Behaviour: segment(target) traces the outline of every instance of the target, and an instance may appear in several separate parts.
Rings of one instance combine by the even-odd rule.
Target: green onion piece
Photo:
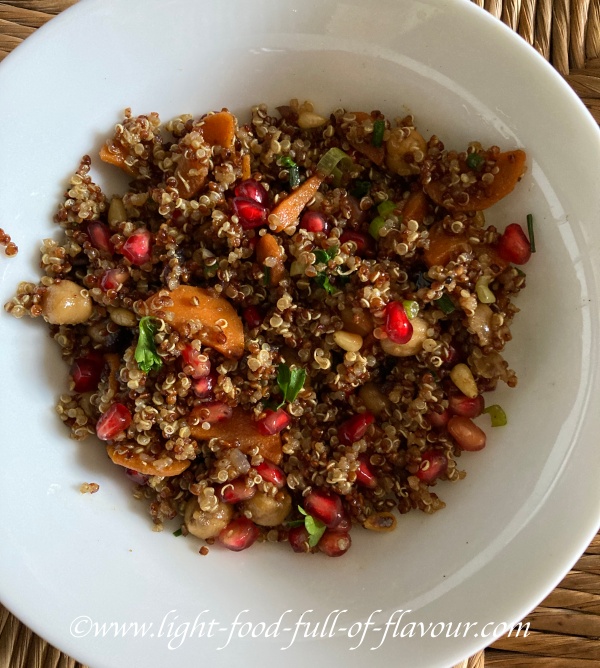
[[[378,216],[372,220],[369,226],[369,234],[376,240],[378,240],[381,228],[385,225],[386,222],[384,218],[380,216]]]
[[[385,200],[378,205],[377,210],[380,216],[385,217],[391,213],[396,209],[396,204],[389,200]]]
[[[491,423],[492,427],[496,427],[505,426],[507,423],[507,417],[505,412],[502,407],[496,404],[485,408],[483,412],[489,414],[491,418]]]
[[[527,218],[527,222],[528,232],[530,243],[531,253],[536,252],[535,243],[534,231],[533,224],[533,215],[528,213]]]
[[[287,167],[289,167],[288,168],[297,166],[297,165],[293,159],[289,156],[283,156],[278,162],[280,166]]]
[[[182,535],[182,530],[180,527],[179,529],[173,532],[173,536],[178,537]]]
[[[334,186],[339,187],[341,184],[343,173],[341,169],[337,167],[335,167],[332,171],[333,182]]]
[[[371,187],[371,182],[364,180],[358,180],[354,182],[354,187],[350,190],[350,194],[355,198],[360,199],[365,196],[369,194]]]
[[[496,298],[494,294],[489,288],[489,284],[493,278],[490,276],[481,276],[477,281],[475,286],[476,290],[477,297],[480,302],[484,304],[490,304],[495,302]]]
[[[403,306],[407,316],[410,320],[418,316],[419,310],[419,305],[417,301],[411,300],[403,300]]]
[[[300,182],[299,167],[296,165],[289,167],[289,183],[291,188],[295,188],[299,186]]]
[[[271,279],[271,269],[268,265],[264,265],[263,269],[264,269],[263,281],[265,286],[266,286],[270,285]]]
[[[338,148],[331,148],[322,156],[317,165],[317,170],[318,172],[327,176],[331,175],[335,167],[339,166],[340,170],[348,170],[352,168],[353,164],[352,160],[345,152]]]
[[[439,309],[443,311],[443,313],[447,315],[450,314],[456,310],[456,308],[450,297],[446,294],[439,299],[434,301],[434,302]]]
[[[485,161],[485,157],[477,153],[470,153],[466,159],[466,164],[470,169],[479,170],[482,166]]]
[[[372,145],[378,148],[382,146],[385,129],[385,123],[383,119],[378,119],[373,123]]]

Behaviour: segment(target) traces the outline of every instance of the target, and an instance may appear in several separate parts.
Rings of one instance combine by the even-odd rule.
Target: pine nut
[[[298,118],[298,126],[303,129],[310,129],[322,126],[327,122],[327,119],[313,112],[305,111],[300,114]]]
[[[118,197],[113,197],[111,200],[108,213],[108,220],[109,226],[113,226],[121,222],[125,222],[127,219],[127,215],[122,199]]]
[[[466,364],[460,363],[453,367],[450,373],[450,378],[459,390],[466,396],[470,398],[476,398],[479,394],[478,388],[470,369]]]
[[[344,350],[350,352],[357,352],[363,347],[363,338],[359,335],[342,330],[340,331],[336,331],[333,335],[334,340],[337,345]]]
[[[134,313],[124,308],[113,308],[109,307],[110,319],[118,325],[125,327],[135,327],[137,324],[137,319]]]

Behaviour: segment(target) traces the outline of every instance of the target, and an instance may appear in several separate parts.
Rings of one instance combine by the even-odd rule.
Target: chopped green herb
[[[316,259],[318,263],[328,263],[330,259],[331,259],[337,255],[339,251],[339,246],[333,246],[326,249],[317,249],[313,251],[315,255]]]
[[[139,323],[139,335],[134,357],[140,369],[148,374],[151,370],[158,370],[162,365],[162,360],[157,352],[154,340],[154,336],[157,330],[157,326],[154,322],[154,318],[146,316],[141,319]]]
[[[320,287],[326,290],[327,294],[333,294],[337,292],[337,288],[333,285],[331,283],[328,276],[322,272],[315,275],[315,280]]]
[[[531,250],[532,253],[536,252],[535,243],[534,231],[533,224],[533,215],[528,213],[527,218],[527,222],[528,232]]]
[[[355,198],[360,199],[370,193],[371,186],[371,182],[364,180],[358,180],[354,182],[354,187],[350,190],[350,194]]]
[[[506,414],[502,408],[498,405],[492,405],[486,408],[485,408],[483,412],[489,414],[491,418],[491,423],[492,427],[506,426],[507,422],[507,418]]]
[[[516,267],[514,267],[517,272],[518,275],[522,277],[526,277],[526,273],[521,270],[520,268]]]
[[[419,272],[417,276],[415,281],[417,289],[421,289],[427,287],[429,287],[432,283],[432,281],[427,277],[425,273],[421,272]]]
[[[379,239],[381,229],[386,223],[385,219],[381,216],[376,216],[371,222],[369,226],[369,233],[375,240]]]
[[[469,154],[466,159],[467,166],[471,169],[478,170],[482,167],[485,162],[485,157],[475,152]]]
[[[378,148],[382,146],[385,129],[385,123],[382,119],[378,119],[373,123],[372,145]]]
[[[178,537],[182,535],[182,530],[180,527],[179,529],[173,532],[173,536]]]
[[[417,301],[411,300],[403,300],[403,306],[408,318],[412,319],[418,316],[419,310],[419,306]]]
[[[300,526],[305,526],[305,520],[303,519],[299,519],[297,520],[293,520],[287,521],[286,520],[285,525],[291,528],[294,528]]]
[[[339,166],[339,169],[343,171],[349,171],[354,165],[352,159],[343,151],[336,147],[330,149],[322,156],[317,165],[317,172],[328,176],[332,174],[334,169]]]
[[[309,539],[308,542],[310,547],[315,547],[318,543],[326,529],[326,527],[324,523],[308,514],[301,506],[298,506],[298,510],[305,516],[304,525],[309,535]]]
[[[385,217],[391,213],[396,209],[396,204],[389,200],[385,200],[378,205],[377,210],[380,216]]]
[[[291,188],[296,188],[300,184],[300,180],[299,167],[290,156],[285,156],[278,161],[280,165],[288,168],[289,176],[289,181]]]
[[[439,299],[434,301],[434,302],[439,309],[443,311],[443,313],[447,315],[455,311],[456,308],[450,297],[446,294]]]
[[[292,369],[286,364],[282,364],[278,365],[277,383],[283,395],[283,399],[277,408],[279,408],[286,403],[294,402],[304,385],[306,378],[306,373],[305,369]]]
[[[270,285],[271,279],[271,269],[268,265],[264,265],[263,270],[264,268],[264,272],[263,281],[266,286]]]

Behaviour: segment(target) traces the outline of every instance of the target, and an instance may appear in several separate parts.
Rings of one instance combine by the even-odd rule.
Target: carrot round
[[[256,248],[257,259],[260,264],[267,266],[265,261],[269,258],[275,258],[275,264],[269,267],[269,285],[274,286],[279,284],[285,274],[284,263],[285,255],[283,249],[278,242],[275,236],[268,233],[259,238]]]
[[[440,224],[436,224],[429,230],[429,246],[424,252],[424,260],[428,267],[436,266],[438,265],[443,266],[463,252],[470,250],[470,246],[466,235],[451,235],[446,233]]]
[[[280,232],[289,228],[296,224],[302,211],[311,200],[313,199],[325,177],[320,174],[315,174],[309,178],[285,198],[277,203],[271,214],[277,217],[277,224],[273,231]]]

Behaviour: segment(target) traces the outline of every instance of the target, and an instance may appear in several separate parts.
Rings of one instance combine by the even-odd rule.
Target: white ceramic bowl
[[[460,459],[469,474],[462,484],[437,486],[448,507],[431,518],[416,512],[402,518],[394,535],[373,536],[356,530],[352,551],[342,559],[297,556],[284,546],[259,546],[238,555],[215,549],[204,559],[194,541],[151,532],[145,509],[131,499],[129,487],[93,440],[80,444],[70,441],[52,406],[66,386],[66,371],[41,322],[20,322],[1,316],[2,374],[0,497],[0,595],[4,603],[39,634],[94,668],[123,666],[270,665],[305,666],[310,659],[326,665],[447,666],[491,642],[495,623],[513,624],[538,603],[570,567],[596,531],[600,516],[599,416],[590,402],[598,396],[600,225],[600,133],[580,102],[550,66],[500,23],[470,3],[459,0],[316,0],[290,1],[84,0],[37,32],[0,65],[0,223],[21,247],[17,259],[0,261],[2,303],[9,299],[20,279],[37,279],[40,239],[58,234],[51,220],[69,175],[84,152],[95,153],[126,105],[138,113],[158,111],[164,119],[182,112],[198,113],[227,106],[242,115],[254,103],[283,104],[293,97],[310,98],[323,113],[341,104],[352,110],[379,108],[393,116],[412,111],[423,134],[436,133],[450,146],[463,148],[469,140],[527,149],[529,171],[513,195],[490,211],[489,220],[500,226],[535,214],[538,250],[527,267],[528,279],[507,357],[521,379],[516,391],[499,390],[497,398],[509,415],[509,426],[490,432],[487,450]],[[464,637],[418,637],[390,637],[410,623],[477,622]],[[154,623],[145,636],[98,630],[89,624]],[[382,642],[384,622],[397,610],[408,611]],[[77,489],[84,480],[100,483],[99,494],[82,496]],[[266,638],[261,630],[284,615],[278,633]],[[106,172],[100,166],[96,172],[111,191]],[[214,626],[191,630],[195,619]]]

